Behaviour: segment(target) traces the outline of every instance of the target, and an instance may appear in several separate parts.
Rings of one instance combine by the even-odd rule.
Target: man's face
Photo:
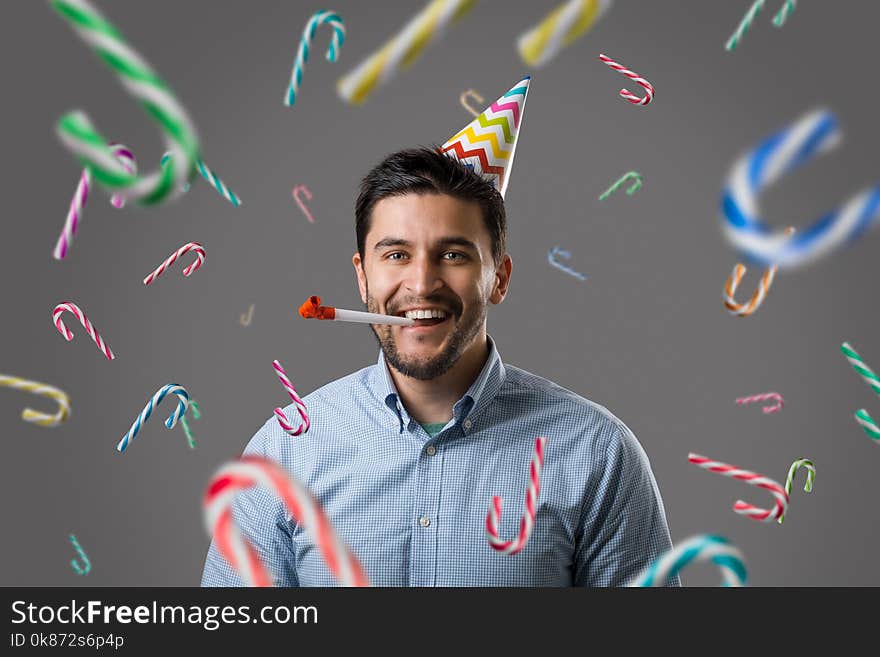
[[[435,378],[447,372],[467,349],[485,337],[485,323],[488,303],[500,303],[506,293],[510,259],[505,255],[505,262],[496,269],[491,255],[491,239],[484,223],[480,205],[440,194],[408,194],[382,199],[373,208],[371,226],[365,240],[363,262],[357,252],[353,257],[362,299],[370,312],[403,316],[407,310],[441,310],[443,317],[417,320],[417,326],[372,325],[373,330],[390,365],[404,375],[423,380]]]

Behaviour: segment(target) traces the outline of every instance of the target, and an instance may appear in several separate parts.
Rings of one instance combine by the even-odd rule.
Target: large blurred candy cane
[[[785,175],[839,143],[840,131],[834,115],[824,109],[807,113],[796,122],[768,138],[736,161],[731,170],[723,194],[721,204],[724,235],[736,249],[754,261],[765,266],[777,266],[784,269],[802,266],[854,241],[880,218],[880,184],[862,191],[836,210],[829,213],[807,228],[799,229],[796,236],[789,235],[787,231],[774,231],[763,222],[758,203],[760,193]]]
[[[0,386],[13,388],[50,398],[58,403],[59,409],[55,414],[49,414],[26,407],[22,412],[22,420],[32,423],[45,427],[56,427],[70,416],[70,400],[66,393],[55,387],[42,383],[27,380],[16,377],[0,374]]]
[[[880,379],[874,371],[863,361],[861,357],[848,342],[844,342],[841,346],[841,350],[853,368],[874,391],[880,396]],[[865,432],[876,444],[880,444],[880,428],[864,408],[858,410],[855,414],[855,419]]]
[[[517,48],[522,58],[529,66],[540,67],[547,63],[563,49],[591,29],[594,25],[611,6],[613,0],[569,0],[556,8],[537,25],[521,35],[517,41]]]
[[[494,495],[486,517],[486,532],[489,544],[495,550],[512,555],[517,553],[524,548],[528,541],[534,525],[537,508],[537,501],[540,491],[540,485],[546,437],[538,437],[535,442],[534,453],[530,466],[528,486],[525,503],[525,510],[521,518],[519,535],[513,540],[504,540],[500,538],[498,531],[502,510],[502,498]]]
[[[208,533],[213,536],[217,549],[249,586],[268,587],[273,585],[272,578],[254,548],[241,533],[233,520],[232,505],[236,493],[254,486],[261,486],[274,492],[282,501],[294,520],[310,534],[330,571],[343,586],[370,587],[370,582],[359,561],[338,535],[316,499],[305,486],[274,462],[257,456],[244,456],[239,460],[224,464],[215,474],[207,487],[204,497],[204,515]]]
[[[144,285],[148,285],[160,275],[178,259],[184,254],[190,251],[194,252],[196,256],[196,260],[183,269],[183,276],[188,277],[204,263],[205,259],[205,250],[199,243],[191,242],[180,247],[176,252],[172,254],[156,269],[148,275],[143,281]]]
[[[61,317],[64,311],[68,311],[74,314],[84,327],[99,349],[109,360],[113,360],[115,356],[109,346],[108,346],[81,309],[74,302],[66,301],[58,304],[54,309],[52,315],[53,321],[57,329],[64,337],[68,341],[73,340],[74,335],[65,325]]]
[[[86,0],[49,0],[56,11],[72,25],[79,35],[117,75],[129,94],[135,97],[160,127],[168,150],[174,154],[172,166],[162,167],[148,175],[130,174],[114,155],[112,150],[84,113],[80,111],[71,112],[62,117],[58,123],[57,132],[62,141],[81,161],[96,181],[119,195],[120,200],[133,200],[143,204],[157,203],[179,195],[181,187],[192,175],[199,153],[199,142],[190,118],[165,83],[141,56],[125,42],[119,32]]]
[[[710,561],[718,566],[722,573],[724,587],[741,587],[745,585],[747,576],[743,555],[739,549],[731,545],[725,538],[711,535],[697,535],[683,541],[665,553],[627,585],[631,587],[662,587],[672,578],[693,562]]]
[[[189,403],[189,394],[180,384],[166,384],[156,392],[133,423],[129,430],[118,443],[117,448],[118,452],[124,452],[136,436],[142,426],[150,416],[154,408],[169,394],[175,394],[178,398],[178,404],[174,411],[170,414],[165,423],[168,429],[172,429],[187,410]]]
[[[775,497],[774,509],[763,509],[737,499],[732,509],[737,513],[746,516],[758,521],[771,522],[786,514],[789,503],[789,495],[779,483],[762,475],[742,469],[736,466],[714,461],[691,452],[688,456],[689,462],[715,473],[734,478],[749,484],[769,491]]]
[[[322,24],[327,24],[333,28],[333,33],[326,54],[326,59],[330,62],[336,62],[345,38],[345,26],[342,18],[334,12],[321,10],[315,13],[307,23],[302,35],[295,60],[290,82],[284,101],[285,106],[294,106],[296,99],[296,95],[302,80],[304,65],[308,60],[310,47],[318,27]]]
[[[273,360],[273,366],[281,383],[296,406],[298,412],[302,420],[297,428],[289,421],[282,408],[278,407],[273,410],[279,424],[289,435],[296,436],[307,432],[310,426],[310,422],[305,404],[298,394],[282,366],[278,360]]]

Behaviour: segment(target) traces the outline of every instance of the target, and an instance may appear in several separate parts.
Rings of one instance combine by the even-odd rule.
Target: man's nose
[[[407,268],[405,285],[413,294],[421,297],[425,297],[437,290],[443,287],[444,284],[441,276],[440,269],[429,257],[422,256],[414,259],[410,266]]]

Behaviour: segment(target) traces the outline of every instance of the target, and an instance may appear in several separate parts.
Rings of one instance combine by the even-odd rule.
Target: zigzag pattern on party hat
[[[470,168],[490,180],[504,197],[513,163],[518,134],[530,82],[530,77],[526,76],[505,94],[487,108],[475,119],[441,146],[439,150],[448,156],[457,159]]]

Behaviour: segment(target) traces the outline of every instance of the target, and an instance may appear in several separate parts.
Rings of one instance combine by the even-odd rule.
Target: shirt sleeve
[[[586,491],[585,505],[578,533],[574,564],[574,586],[625,586],[672,546],[662,500],[646,454],[634,435],[624,424],[618,421],[607,448],[604,469]],[[668,581],[668,586],[681,586],[678,575]]]
[[[234,520],[244,537],[251,543],[272,576],[276,587],[299,587],[292,541],[293,522],[282,502],[273,492],[261,487],[252,487],[238,493],[232,504]],[[201,587],[242,587],[246,585],[239,574],[230,565],[217,549],[212,536],[201,580]],[[271,445],[271,433],[267,422],[254,436],[244,450],[244,454],[264,456],[283,465]]]

